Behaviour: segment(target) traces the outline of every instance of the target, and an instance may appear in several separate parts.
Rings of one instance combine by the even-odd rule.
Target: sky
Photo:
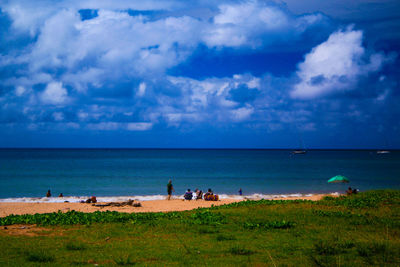
[[[43,0],[0,0],[0,147],[62,147],[169,148],[355,148],[400,148],[400,2],[396,0],[336,0],[208,1],[151,0],[147,1]]]

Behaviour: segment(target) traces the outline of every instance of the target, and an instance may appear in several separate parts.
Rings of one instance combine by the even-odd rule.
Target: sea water
[[[363,191],[373,189],[400,188],[400,151],[394,151],[389,154],[378,154],[374,151],[362,150],[348,150],[334,151],[312,150],[302,155],[292,155],[289,150],[240,150],[230,149],[226,150],[157,149],[0,149],[0,201],[53,202],[61,202],[65,201],[78,202],[92,195],[103,201],[121,201],[129,198],[142,200],[165,199],[167,182],[171,178],[175,190],[174,196],[179,199],[189,187],[192,191],[198,188],[204,191],[210,188],[223,198],[268,198],[305,195],[320,193],[343,193],[349,185]],[[349,178],[350,184],[328,184],[327,180],[339,174]],[[44,197],[50,188],[53,197],[49,198]],[[238,196],[238,191],[241,187],[244,196]],[[62,192],[65,198],[56,198]]]

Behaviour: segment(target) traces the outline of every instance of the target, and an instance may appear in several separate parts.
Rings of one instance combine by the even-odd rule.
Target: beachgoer
[[[219,196],[218,195],[214,195],[212,190],[211,189],[210,187],[204,196],[204,200],[211,201],[215,201],[219,200]]]
[[[194,197],[194,199],[198,200],[203,198],[203,194],[202,190],[196,189],[195,191],[196,193]]]
[[[176,192],[175,191],[172,184],[172,180],[169,180],[168,185],[167,183],[167,188],[168,198],[166,199],[170,200],[172,193],[172,191]]]
[[[238,190],[240,197],[242,194],[242,189],[240,187],[239,192]]]
[[[351,187],[349,187],[346,192],[348,194],[346,195],[350,195],[354,192],[353,191]]]
[[[192,200],[193,196],[193,191],[192,193],[190,189],[188,189],[184,195],[184,199],[187,200]]]
[[[214,195],[213,194],[213,192],[210,187],[207,192],[206,192],[204,196]]]
[[[60,193],[58,197],[63,197],[63,193]]]
[[[51,193],[49,189],[46,195],[46,197],[51,197]]]
[[[97,200],[95,196],[91,196],[90,201],[91,199],[91,203],[97,203]]]
[[[357,194],[358,193],[358,189],[354,188],[352,191],[352,194]]]

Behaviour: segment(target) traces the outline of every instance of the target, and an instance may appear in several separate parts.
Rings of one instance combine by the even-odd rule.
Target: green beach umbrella
[[[336,175],[338,176],[335,176],[328,180],[328,183],[348,183],[350,182],[349,179],[344,176],[340,175]]]

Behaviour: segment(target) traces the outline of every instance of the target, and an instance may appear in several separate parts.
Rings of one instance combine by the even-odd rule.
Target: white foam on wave
[[[242,196],[236,195],[220,194],[220,199],[235,199],[239,200],[243,199],[243,200],[247,199],[252,200],[269,199],[286,198],[293,198],[310,197],[316,194],[311,193],[303,194],[302,193],[284,194],[271,194],[253,193],[255,194],[248,195],[244,195]],[[332,193],[328,193],[328,195],[339,195],[339,193],[338,192],[334,192]]]
[[[32,197],[12,198],[8,198],[0,199],[0,202],[12,202],[35,203],[61,203],[65,202],[78,203],[87,200],[91,196],[66,196],[64,197]],[[315,195],[311,193],[305,194],[300,193],[290,194],[269,194],[255,193],[250,195],[242,195],[218,194],[220,199],[250,200],[271,199],[281,198],[300,197],[309,197]],[[141,201],[160,200],[165,200],[167,195],[144,195],[142,196],[110,196],[96,197],[98,202],[119,202],[128,201],[129,199]],[[172,196],[172,199],[183,199],[183,195],[178,195],[176,196]],[[328,193],[333,196],[337,196],[340,194],[338,192]]]

